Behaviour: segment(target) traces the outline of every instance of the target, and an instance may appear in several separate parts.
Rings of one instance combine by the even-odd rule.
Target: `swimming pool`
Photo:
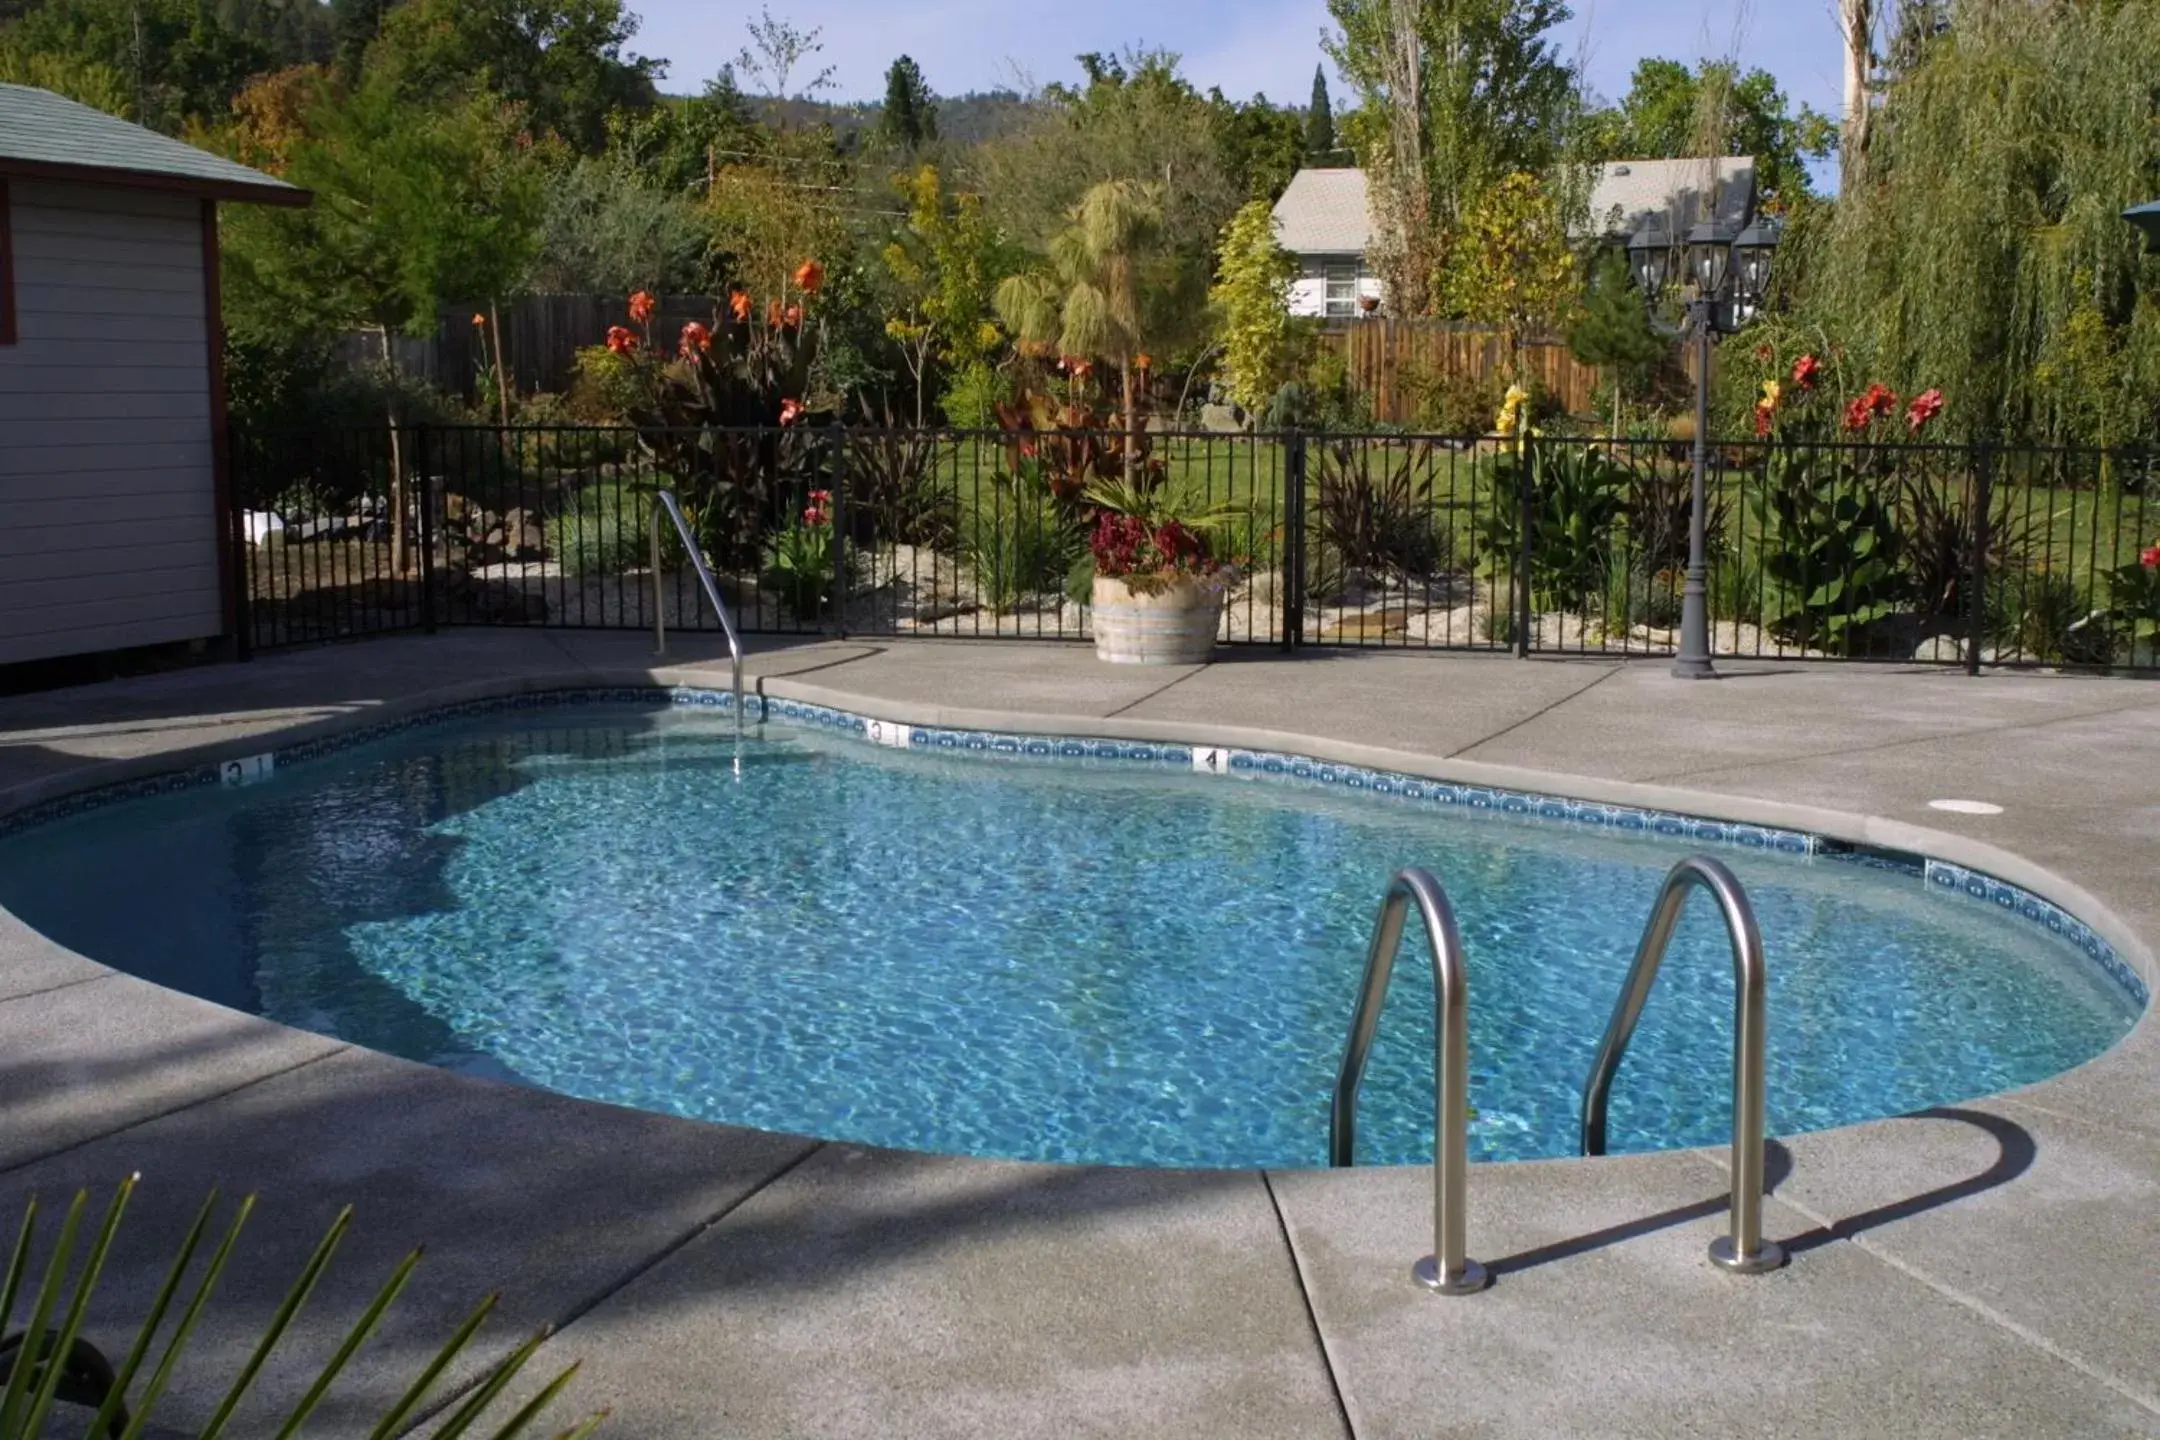
[[[1399,865],[1426,865],[1454,897],[1469,964],[1474,1158],[1573,1154],[1580,1086],[1654,893],[1672,860],[1705,846],[1314,785],[1251,782],[1172,763],[957,755],[925,745],[893,750],[829,726],[766,725],[737,747],[730,719],[709,710],[589,704],[485,715],[411,729],[232,789],[198,787],[95,809],[0,838],[0,904],[70,948],[176,989],[392,1053],[641,1108],[834,1138],[941,1152],[1152,1165],[1309,1166],[1324,1162],[1327,1101],[1381,885]],[[1929,885],[1911,869],[1733,846],[1719,850],[1754,899],[1770,964],[1770,1128],[1787,1134],[1955,1101],[2040,1079],[2099,1054],[2134,1023],[2139,1003],[2086,955],[2035,924]],[[1612,1096],[1613,1150],[1719,1142],[1729,1126],[1731,978],[1722,932],[1699,900],[1685,920]],[[1401,966],[1364,1087],[1360,1159],[1411,1162],[1431,1153],[1431,994],[1422,965]]]

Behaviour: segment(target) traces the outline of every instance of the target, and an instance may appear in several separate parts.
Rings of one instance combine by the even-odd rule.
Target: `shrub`
[[[1055,501],[1038,467],[1031,462],[1016,475],[995,477],[989,493],[977,495],[973,508],[963,513],[961,546],[982,602],[1003,613],[1029,597],[1064,589],[1074,565],[1086,555],[1086,542],[1072,511]]]
[[[1543,611],[1578,609],[1605,581],[1616,523],[1623,511],[1628,472],[1599,447],[1580,445],[1529,446],[1522,450],[1506,449],[1489,458],[1490,504],[1473,522],[1480,551],[1480,575],[1513,569],[1521,552],[1522,486],[1529,484],[1531,527],[1530,583],[1533,608]]]
[[[581,578],[616,576],[649,563],[650,498],[641,491],[620,483],[600,483],[564,494],[562,508],[546,519],[547,550],[565,575]]]
[[[956,491],[939,484],[939,439],[928,432],[896,426],[888,413],[886,427],[871,433],[851,435],[847,441],[848,507],[846,522],[851,540],[869,545],[880,541],[948,549],[956,536]]]
[[[1901,495],[1902,552],[1914,597],[1924,614],[1962,616],[1968,607],[1970,563],[1975,518],[1973,493],[1967,484],[1936,486],[1919,477],[1907,477]],[[2012,492],[1999,491],[1992,501],[1987,562],[1989,572],[2015,573],[2024,571],[2029,561],[2034,521],[2016,514]]]
[[[1652,456],[1628,467],[1630,474],[1623,514],[1636,565],[1647,570],[1682,569],[1688,564],[1692,507],[1692,473],[1679,467],[1660,467]],[[1705,497],[1705,553],[1714,553],[1722,545],[1730,508],[1726,496],[1714,491]]]
[[[1453,534],[1438,525],[1432,501],[1431,452],[1428,446],[1343,441],[1316,445],[1316,525],[1322,545],[1346,568],[1417,577],[1430,576],[1446,566]]]
[[[1501,406],[1501,388],[1496,376],[1477,377],[1462,371],[1431,368],[1414,359],[1404,365],[1398,382],[1410,404],[1412,423],[1417,429],[1447,436],[1470,437],[1488,434],[1495,414]]]
[[[800,519],[784,528],[768,542],[760,583],[776,594],[795,617],[809,619],[821,614],[832,591],[836,565],[830,491],[813,489]]]
[[[956,428],[977,429],[990,427],[996,423],[998,407],[1013,399],[1012,385],[1005,373],[985,362],[978,361],[963,368],[953,375],[937,403],[947,424]]]
[[[1770,627],[1781,639],[1845,655],[1861,649],[1868,627],[1892,613],[1906,593],[1906,578],[1900,568],[1900,537],[1895,515],[1864,482],[1832,464],[1827,451],[1803,448],[1778,450],[1770,459],[1765,485],[1751,496],[1765,541],[1764,567],[1779,589]]]

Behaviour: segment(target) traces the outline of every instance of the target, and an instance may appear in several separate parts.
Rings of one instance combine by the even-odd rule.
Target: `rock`
[[[1280,603],[1283,580],[1279,571],[1270,570],[1254,573],[1245,584],[1243,595],[1237,599],[1249,598],[1254,606],[1272,607]]]
[[[465,612],[473,621],[487,623],[544,623],[548,614],[546,602],[543,596],[501,581],[477,581],[469,573],[450,577],[448,591],[453,607]]]
[[[1246,423],[1241,413],[1235,406],[1224,404],[1212,404],[1202,407],[1201,428],[1212,433],[1236,433],[1246,430]]]
[[[1912,659],[1917,662],[1962,662],[1965,657],[1965,641],[1956,635],[1937,635],[1922,638],[1912,652]]]
[[[1322,639],[1382,639],[1402,636],[1407,630],[1409,617],[1406,611],[1398,610],[1347,615],[1322,629]]]

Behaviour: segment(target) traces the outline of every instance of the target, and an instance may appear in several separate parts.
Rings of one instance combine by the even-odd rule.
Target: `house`
[[[1385,309],[1382,287],[1367,258],[1373,234],[1365,172],[1352,167],[1299,170],[1274,208],[1278,241],[1299,262],[1289,304],[1292,315],[1344,320]],[[1648,217],[1663,216],[1673,234],[1681,236],[1703,216],[1707,196],[1713,215],[1738,230],[1754,219],[1756,196],[1755,164],[1750,157],[1618,160],[1599,166],[1590,178],[1587,202],[1570,228],[1583,241],[1622,245]]]
[[[40,89],[0,83],[0,665],[233,635],[217,207],[220,201],[306,205],[306,191]]]

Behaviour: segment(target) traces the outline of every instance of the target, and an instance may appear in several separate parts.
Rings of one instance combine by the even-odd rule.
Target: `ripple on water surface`
[[[925,1150],[1150,1165],[1316,1165],[1324,1162],[1326,1106],[1381,885],[1397,866],[1420,863],[1439,875],[1457,907],[1470,973],[1474,1155],[1487,1159],[1573,1154],[1580,1085],[1654,894],[1680,846],[1384,800],[1111,763],[991,762],[873,749],[849,738],[772,726],[737,752],[725,719],[619,707],[444,724],[291,770],[254,789],[163,797],[88,814],[0,842],[0,902],[63,943],[162,983],[375,1048],[622,1104],[767,1128]],[[2135,1019],[2130,1002],[2083,958],[2036,928],[1925,890],[1918,877],[1821,860],[1725,851],[1757,908],[1771,969],[1769,1123],[1787,1134],[1968,1098],[2045,1077],[2099,1053]],[[1729,1126],[1731,963],[1709,905],[1694,900],[1614,1091],[1614,1149],[1714,1143]],[[1432,988],[1418,952],[1406,949],[1365,1085],[1360,1159],[1403,1162],[1430,1155]]]

